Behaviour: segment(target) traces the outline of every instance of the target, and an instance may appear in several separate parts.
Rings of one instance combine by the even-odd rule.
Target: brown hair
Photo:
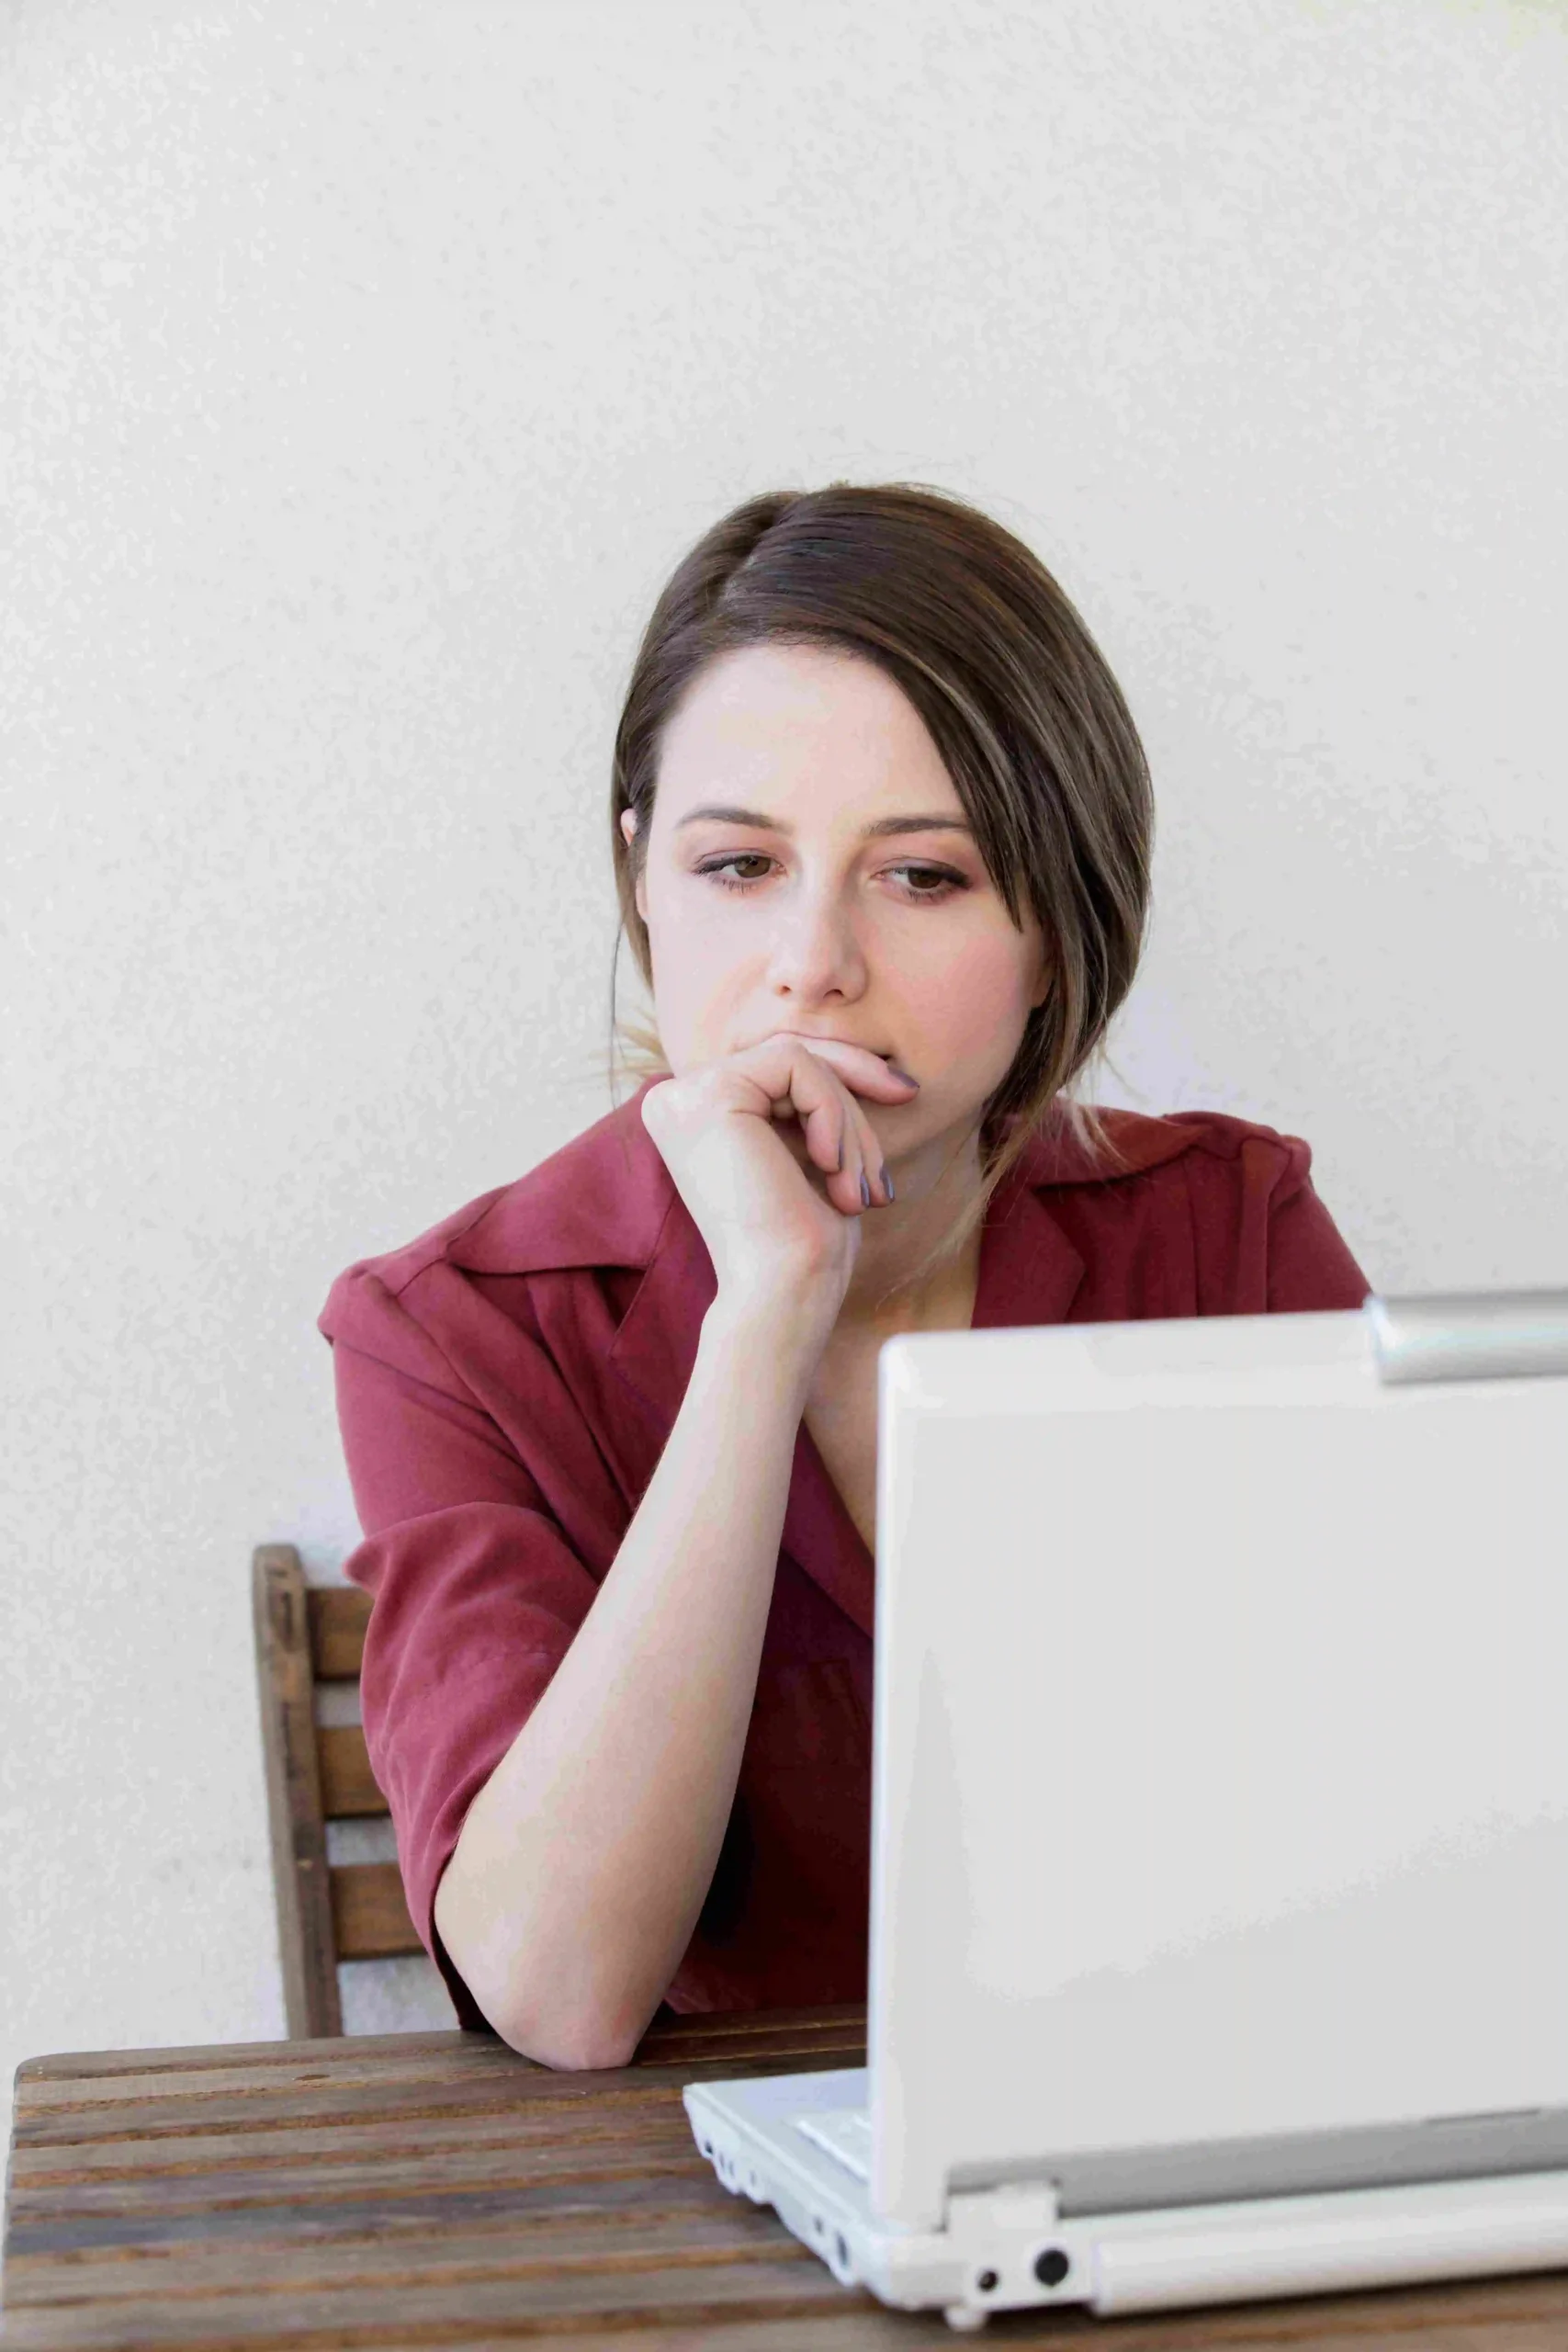
[[[649,943],[634,896],[649,834],[662,733],[697,673],[728,650],[765,641],[821,645],[859,656],[884,670],[915,707],[944,760],[990,876],[1015,923],[1032,907],[1053,962],[1050,995],[1030,1016],[1013,1065],[983,1110],[980,1130],[983,1192],[938,1253],[956,1248],[1040,1125],[1056,1110],[1092,1156],[1114,1161],[1114,1150],[1093,1112],[1064,1092],[1096,1053],[1135,975],[1147,917],[1154,808],[1146,761],[1124,698],[1081,617],[1049,571],[1022,542],[972,505],[920,485],[832,485],[813,492],[769,492],[746,501],[707,531],[680,563],[657,602],[636,658],[615,739],[611,804],[612,844],[623,923],[645,982],[652,979]],[[635,843],[625,842],[619,819],[628,808],[636,813]]]

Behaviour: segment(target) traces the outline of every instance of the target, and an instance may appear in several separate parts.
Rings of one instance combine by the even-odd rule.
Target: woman
[[[347,1570],[376,1595],[362,1684],[370,1757],[393,1813],[411,1907],[465,2019],[558,2067],[622,2064],[665,1997],[675,2011],[829,2004],[864,1996],[867,1919],[876,1351],[894,1331],[1356,1306],[1369,1287],[1311,1187],[1306,1145],[1235,1117],[1091,1113],[1066,1099],[1132,982],[1146,915],[1151,808],[1145,763],[1122,697],[1076,611],[1027,548],[974,509],[923,490],[839,487],[753,499],[711,530],[676,570],[643,639],[616,741],[612,833],[626,929],[650,986],[667,1075],[520,1181],[468,1205],[406,1249],[348,1269],[326,1303],[345,1449],[366,1539]]]

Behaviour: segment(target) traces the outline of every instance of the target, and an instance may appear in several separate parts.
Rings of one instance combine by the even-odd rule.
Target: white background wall
[[[294,1539],[320,1577],[357,1540],[315,1317],[334,1272],[527,1168],[606,1108],[607,752],[636,633],[670,564],[720,511],[762,486],[912,476],[974,496],[1032,541],[1078,600],[1122,680],[1150,750],[1161,809],[1156,932],[1104,1098],[1254,1114],[1313,1140],[1321,1191],[1381,1286],[1568,1281],[1562,696],[1568,321],[1568,9],[1517,0],[570,0],[570,6],[17,5],[0,22],[4,423],[15,556],[0,617],[6,897],[6,1533],[0,1657],[0,2067],[36,2052],[282,2032],[246,1591],[252,1544]],[[413,2023],[442,2009],[412,1963],[378,2015]]]

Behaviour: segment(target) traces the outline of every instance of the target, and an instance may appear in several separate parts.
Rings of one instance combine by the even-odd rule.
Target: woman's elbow
[[[633,2015],[625,1996],[628,1987],[585,1983],[588,1973],[557,1950],[529,1949],[514,1920],[490,1915],[459,1868],[460,1853],[447,1868],[435,1893],[434,1925],[446,1956],[491,2026],[511,2048],[536,2063],[563,2072],[615,2069],[630,2062],[658,2002],[644,2014]]]
[[[503,2001],[497,2004],[496,2012],[485,2011],[501,2038],[521,2055],[558,2071],[598,2071],[617,2069],[629,2064],[647,2027],[629,2027],[624,2020],[597,2015],[591,2011],[564,2009],[558,2014],[541,2013],[536,2004],[521,2007]]]

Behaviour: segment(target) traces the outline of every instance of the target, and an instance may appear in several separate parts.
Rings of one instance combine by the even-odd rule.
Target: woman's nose
[[[850,913],[840,897],[829,890],[801,891],[787,907],[781,907],[770,960],[770,983],[777,993],[808,1001],[836,994],[852,997],[863,989],[866,974],[863,954]]]

